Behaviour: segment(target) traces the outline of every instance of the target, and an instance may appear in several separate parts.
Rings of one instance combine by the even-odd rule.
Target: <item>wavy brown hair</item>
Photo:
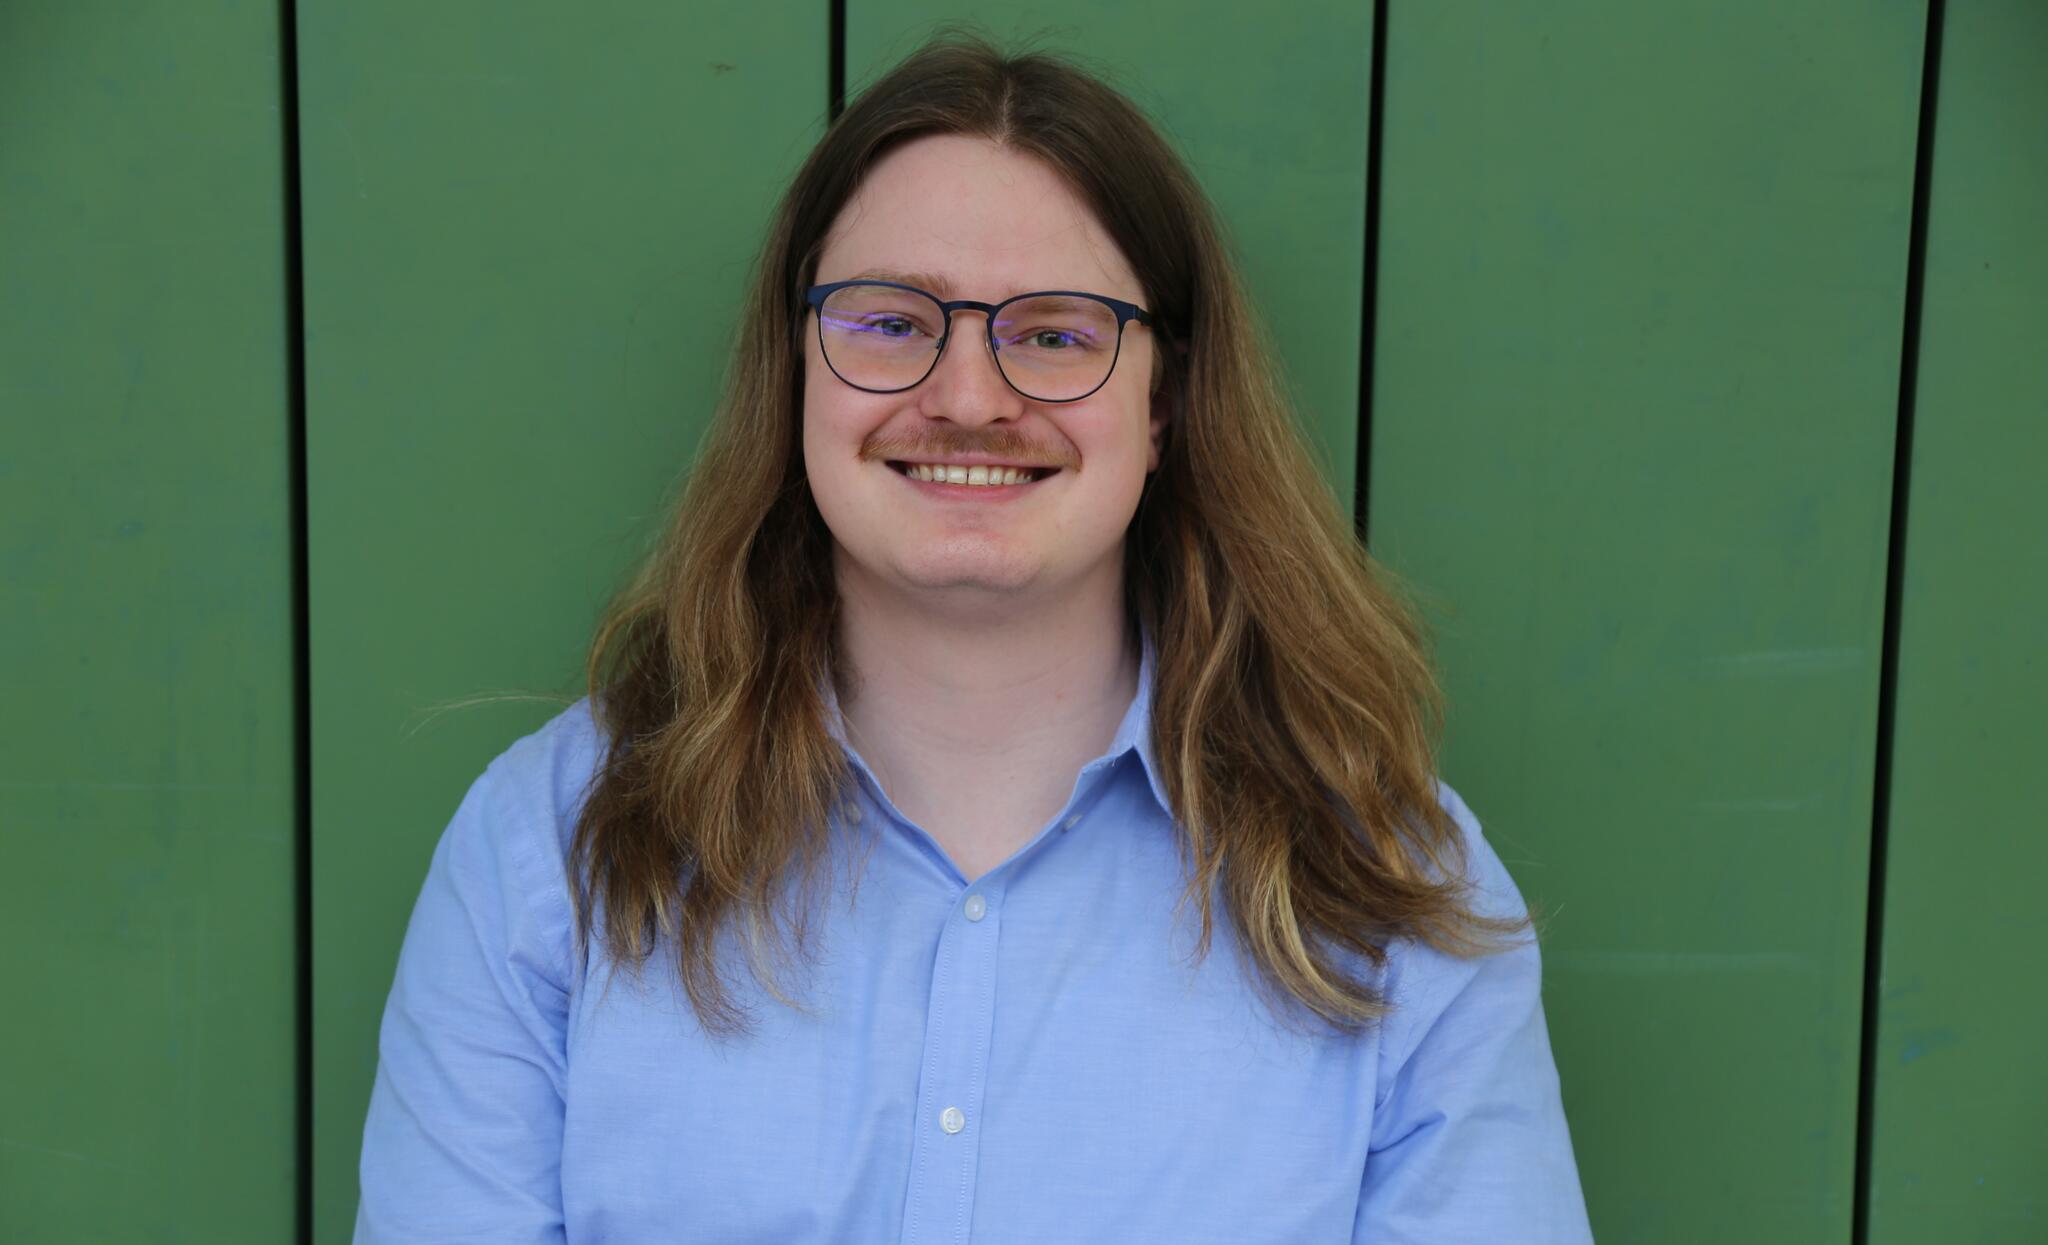
[[[1208,954],[1217,889],[1269,1001],[1292,1000],[1346,1032],[1372,1024],[1390,1009],[1359,965],[1382,965],[1389,940],[1407,936],[1461,957],[1481,954],[1527,923],[1482,917],[1468,905],[1461,836],[1436,796],[1434,746],[1442,705],[1416,618],[1361,546],[1318,472],[1282,393],[1210,206],[1182,162],[1131,102],[1070,60],[1039,52],[1008,55],[971,35],[946,32],[877,80],[829,127],[781,199],[756,266],[719,409],[664,539],[605,614],[589,652],[587,682],[607,751],[575,830],[570,866],[579,947],[601,932],[610,962],[637,970],[665,943],[705,1031],[723,1036],[750,1028],[718,961],[720,929],[738,927],[755,980],[786,1005],[775,961],[808,960],[831,814],[850,789],[850,767],[828,728],[822,680],[839,677],[831,536],[809,494],[800,449],[803,298],[831,224],[879,156],[908,140],[933,133],[980,137],[1041,160],[1064,176],[1118,244],[1155,312],[1174,415],[1124,544],[1125,589],[1131,621],[1155,639],[1152,733],[1181,842],[1189,900],[1200,907],[1199,957]]]

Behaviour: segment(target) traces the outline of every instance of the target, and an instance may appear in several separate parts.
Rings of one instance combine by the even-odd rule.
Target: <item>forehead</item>
[[[992,301],[1031,289],[1075,289],[1141,301],[1142,293],[1124,257],[1088,207],[1057,172],[1037,158],[976,138],[949,135],[921,137],[893,150],[875,164],[830,228],[815,280],[822,283],[881,273],[928,273],[934,294]]]

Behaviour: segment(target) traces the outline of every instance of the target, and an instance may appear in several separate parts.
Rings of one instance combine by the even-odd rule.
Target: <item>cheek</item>
[[[802,395],[801,428],[807,470],[828,475],[844,469],[846,458],[860,446],[865,431],[858,402],[849,400],[853,395],[827,372],[820,378],[821,364],[815,369],[807,365]]]
[[[857,452],[880,418],[827,371],[822,380],[807,368],[802,394],[800,440],[805,473],[811,497],[828,528],[841,540],[858,539],[867,509],[863,491],[870,486],[861,477],[867,466],[859,461]]]
[[[1134,516],[1148,476],[1149,454],[1148,431],[1142,417],[1128,410],[1119,412],[1117,426],[1113,433],[1105,431],[1085,441],[1076,441],[1090,470],[1096,474],[1085,492],[1089,527],[1123,529]]]
[[[1142,487],[1142,479],[1150,467],[1151,445],[1151,405],[1146,376],[1142,370],[1134,368],[1129,384],[1118,384],[1117,399],[1102,412],[1101,424],[1087,442],[1080,443],[1085,456],[1107,465],[1120,479],[1127,476],[1135,478],[1134,488]],[[1111,383],[1122,382],[1126,379],[1120,371]]]

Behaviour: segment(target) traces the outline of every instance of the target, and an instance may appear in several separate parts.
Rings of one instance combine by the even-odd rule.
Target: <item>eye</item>
[[[918,326],[910,320],[901,316],[873,316],[864,319],[863,324],[885,336],[894,337],[906,336],[919,331]]]
[[[1053,329],[1039,329],[1031,335],[1031,345],[1043,349],[1065,349],[1075,344],[1077,335],[1065,330]]]

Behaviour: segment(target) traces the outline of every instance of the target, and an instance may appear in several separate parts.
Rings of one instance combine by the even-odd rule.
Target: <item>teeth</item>
[[[906,473],[916,480],[978,486],[994,486],[1027,483],[1037,478],[1037,470],[1007,467],[971,466],[914,463],[906,465]]]

